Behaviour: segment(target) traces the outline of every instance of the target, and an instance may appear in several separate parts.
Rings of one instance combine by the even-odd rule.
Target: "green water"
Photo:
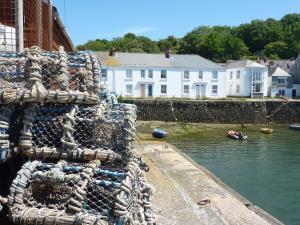
[[[293,225],[300,224],[300,132],[290,130],[285,127],[279,128],[275,128],[274,134],[261,134],[258,128],[245,129],[244,132],[248,137],[247,141],[240,142],[227,138],[225,135],[228,129],[224,127],[196,132],[189,134],[182,134],[178,136],[170,136],[167,140],[184,152],[197,162],[208,169],[221,179],[227,184],[249,200],[274,216],[286,224]]]

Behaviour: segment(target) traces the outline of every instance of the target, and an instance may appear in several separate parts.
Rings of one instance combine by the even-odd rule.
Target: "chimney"
[[[171,53],[172,53],[171,49],[167,49],[165,53],[165,58],[167,59],[171,59]]]
[[[109,52],[109,56],[111,57],[115,57],[116,49],[115,47],[112,47]]]

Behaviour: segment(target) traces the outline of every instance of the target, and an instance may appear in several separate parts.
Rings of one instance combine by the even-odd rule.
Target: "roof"
[[[256,62],[251,60],[238,60],[236,61],[232,61],[227,64],[226,68],[245,68],[243,67],[248,68],[267,68],[267,67]]]
[[[117,52],[115,57],[110,57],[108,52],[97,52],[98,57],[102,65],[107,66],[115,66],[146,67],[151,67],[174,68],[194,68],[217,69],[225,69],[225,68],[217,64],[198,55],[186,55],[172,54],[170,59],[165,58],[165,54],[159,54],[137,53],[125,53]]]
[[[286,71],[281,68],[277,66],[273,73],[272,72],[272,76],[277,77],[291,77],[291,75],[286,72]]]

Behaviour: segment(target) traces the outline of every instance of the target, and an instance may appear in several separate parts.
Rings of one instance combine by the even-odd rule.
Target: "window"
[[[127,84],[126,87],[126,93],[128,94],[132,94],[132,84]]]
[[[230,78],[228,79],[232,80],[233,78],[233,71],[231,71],[230,74]]]
[[[184,85],[184,94],[187,95],[189,94],[190,88],[189,90],[189,85]]]
[[[185,70],[187,71],[184,71],[184,79],[188,80],[189,78],[189,71]]]
[[[153,71],[154,70],[150,69],[148,71],[148,77],[152,79],[153,77]]]
[[[218,80],[218,71],[213,71],[212,79],[214,80]]]
[[[218,93],[218,85],[212,85],[212,94],[214,94],[214,95]]]
[[[236,79],[240,79],[240,75],[241,73],[242,72],[238,71],[237,70]]]
[[[203,71],[199,71],[199,76],[198,76],[201,81],[203,78]]]
[[[106,79],[107,77],[107,69],[101,69],[101,74],[102,78]]]
[[[167,94],[167,85],[161,85],[161,94]]]
[[[167,79],[167,71],[165,70],[161,70],[161,79]]]
[[[240,92],[240,85],[236,85],[236,93],[239,94]]]
[[[287,82],[286,81],[284,78],[279,78],[278,81],[279,84],[283,84]]]
[[[256,93],[261,93],[262,91],[262,84],[260,83],[257,83],[253,84],[252,88],[253,86],[253,92]]]
[[[254,71],[253,74],[253,82],[258,82],[262,81],[262,73],[259,71]]]
[[[285,96],[285,90],[279,90],[279,96]]]
[[[126,78],[131,79],[132,79],[132,70],[126,70]]]
[[[145,78],[145,70],[143,68],[141,71],[141,78]]]

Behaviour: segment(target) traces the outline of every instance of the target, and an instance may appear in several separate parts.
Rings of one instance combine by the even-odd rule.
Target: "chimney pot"
[[[109,52],[109,56],[111,57],[115,57],[116,50],[115,46],[114,48],[113,46]]]
[[[171,57],[171,53],[172,53],[171,49],[168,49],[165,53],[165,58],[170,59]]]

